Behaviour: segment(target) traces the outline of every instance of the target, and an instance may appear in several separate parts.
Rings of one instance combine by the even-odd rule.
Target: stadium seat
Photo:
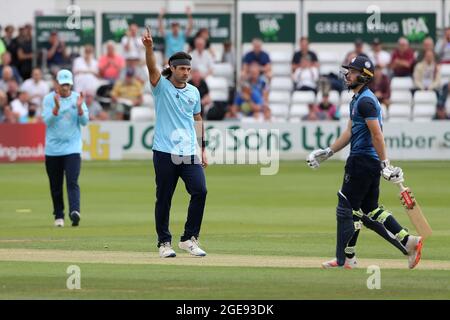
[[[287,106],[290,102],[290,92],[284,91],[279,91],[271,90],[269,94],[269,105],[274,104],[272,103],[287,104]]]
[[[450,81],[450,64],[441,64],[440,67],[440,72],[442,83],[444,83]]]
[[[325,64],[321,64],[320,67],[320,74],[323,75],[327,75],[331,73],[337,75],[339,75],[340,70],[340,66],[337,64],[331,64],[327,63]]]
[[[351,101],[352,100],[354,95],[353,91],[349,90],[343,90],[341,93],[340,98],[341,96],[341,105],[346,105],[348,106]]]
[[[294,91],[292,95],[292,103],[295,104],[304,104],[315,103],[316,99],[315,93],[312,91]]]
[[[228,89],[228,83],[226,77],[210,76],[205,80],[210,90],[222,90],[227,91]]]
[[[396,91],[406,91],[411,89],[415,86],[411,77],[393,77],[391,80],[391,91],[395,92]]]
[[[411,111],[412,109],[410,104],[400,103],[392,103],[389,107],[388,113],[389,121],[393,121],[402,120],[409,121],[411,116]]]
[[[329,93],[329,101],[337,106],[340,104],[340,97],[339,92],[335,90],[331,90]],[[317,102],[320,103],[322,99],[322,92],[318,92],[317,97]]]
[[[286,51],[272,51],[274,52],[270,52],[270,58],[272,62],[272,63],[277,64],[275,63],[289,64],[291,63],[292,57],[291,53]]]
[[[155,104],[154,103],[154,98],[152,94],[144,94],[143,97],[143,104],[144,106],[148,106],[152,108],[153,108]]]
[[[290,63],[273,63],[272,66],[272,72],[274,76],[287,76],[291,75],[291,67]]]
[[[232,65],[228,63],[214,63],[213,66],[213,75],[216,77],[222,77],[226,78],[228,82],[228,86],[232,86],[234,81],[234,70]]]
[[[291,107],[289,118],[301,118],[309,113],[309,109],[307,104],[298,103],[300,104],[293,104]]]
[[[293,87],[293,82],[291,78],[289,77],[273,77],[270,84],[270,88],[271,90],[284,91],[292,91]]]
[[[272,116],[279,118],[283,118],[286,119],[288,118],[289,110],[289,106],[288,104],[274,103],[275,104],[270,104],[270,108]]]
[[[228,90],[218,89],[214,89],[209,91],[211,92],[209,93],[212,100],[213,101],[227,102],[228,100]]]
[[[348,120],[350,118],[349,109],[349,105],[347,104],[343,105],[341,105],[338,110],[339,110],[340,119]]]
[[[140,107],[135,107],[131,108],[130,117],[130,121],[150,121],[155,119],[155,114],[154,110],[148,107],[144,106],[138,106]]]
[[[336,52],[330,51],[320,51],[317,53],[320,64],[340,65],[342,59]]]
[[[410,91],[406,91],[400,90],[398,91],[392,91],[391,95],[390,100],[392,103],[398,103],[411,105],[412,101],[412,96]]]
[[[426,118],[431,119],[434,115],[436,111],[437,97],[435,91],[416,91],[413,98],[413,117],[414,121],[420,118]]]

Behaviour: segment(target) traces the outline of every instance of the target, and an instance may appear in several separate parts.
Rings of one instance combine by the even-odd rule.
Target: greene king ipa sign
[[[395,43],[401,37],[405,37],[411,42],[422,42],[426,37],[431,36],[434,40],[436,37],[436,13],[377,13],[370,14],[350,13],[309,13],[308,18],[308,29],[309,37],[311,42],[352,42],[357,38],[361,38],[363,41],[370,42],[377,37],[388,43]]]
[[[244,13],[242,16],[242,42],[250,42],[255,38],[259,38],[265,42],[288,42],[295,43],[296,25],[296,13]]]

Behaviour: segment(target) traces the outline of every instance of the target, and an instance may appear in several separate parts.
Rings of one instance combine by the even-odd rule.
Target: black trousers
[[[69,212],[76,211],[80,212],[80,191],[78,183],[78,178],[80,173],[81,163],[81,157],[79,153],[60,156],[50,156],[46,155],[45,160],[46,170],[49,178],[51,194],[53,205],[53,213],[56,219],[64,218],[64,211],[63,188],[64,174],[66,178],[66,184],[69,202]]]
[[[183,158],[166,153],[153,150],[153,160],[155,172],[156,190],[155,219],[156,229],[158,236],[158,244],[166,242],[171,242],[172,238],[169,228],[169,216],[172,198],[179,178],[183,179],[187,191],[191,197],[188,211],[187,220],[185,224],[184,233],[181,237],[181,241],[185,241],[189,239],[193,236],[198,237],[199,235],[204,212],[207,191],[204,172],[202,167],[195,156],[185,157]]]

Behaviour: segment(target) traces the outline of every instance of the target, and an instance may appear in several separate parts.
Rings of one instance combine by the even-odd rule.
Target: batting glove
[[[401,183],[404,181],[402,168],[398,167],[395,167],[391,165],[389,160],[384,160],[381,162],[382,174],[384,179],[395,184]]]
[[[311,152],[307,158],[306,161],[309,166],[314,169],[318,168],[320,165],[320,163],[326,160],[331,157],[334,153],[331,149],[329,147],[325,149],[317,149]]]

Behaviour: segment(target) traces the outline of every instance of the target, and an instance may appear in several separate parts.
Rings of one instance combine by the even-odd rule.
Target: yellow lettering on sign
[[[83,151],[88,152],[92,160],[109,160],[110,154],[110,147],[109,143],[110,135],[108,132],[100,132],[100,125],[92,124],[88,126],[89,129],[90,143],[83,142]]]

